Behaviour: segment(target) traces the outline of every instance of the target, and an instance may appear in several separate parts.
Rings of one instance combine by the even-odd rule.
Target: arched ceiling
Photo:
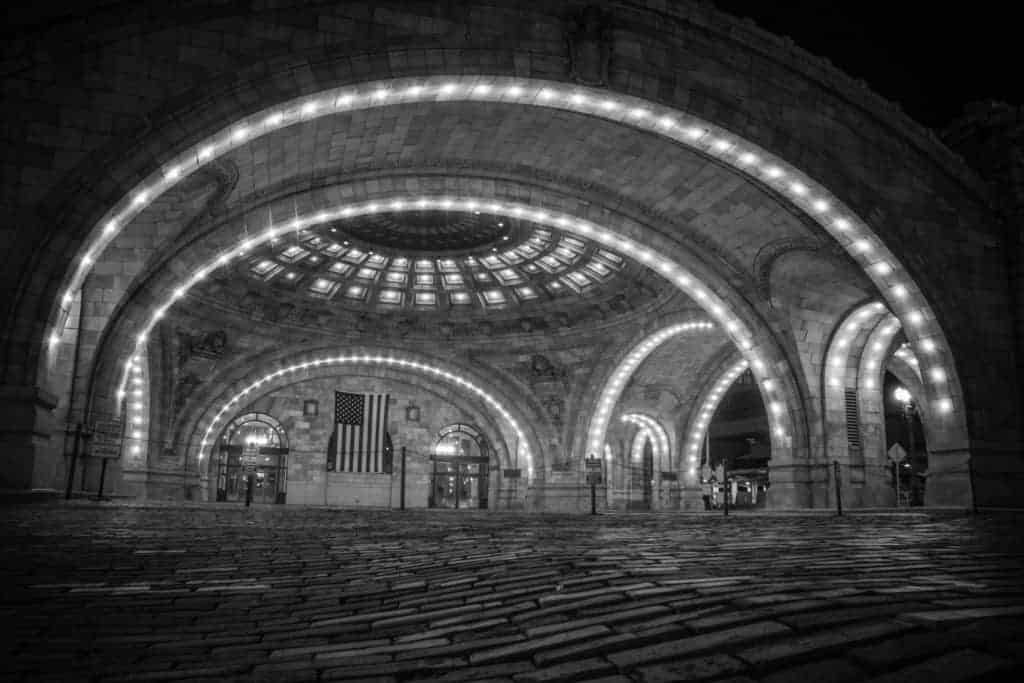
[[[409,180],[409,192],[442,192],[446,177],[468,175],[521,182],[526,195],[530,185],[557,187],[591,201],[607,202],[612,207],[626,206],[672,224],[675,239],[707,249],[713,259],[740,272],[752,273],[758,250],[768,242],[821,235],[821,230],[760,184],[683,145],[667,143],[663,137],[619,123],[577,113],[514,104],[462,102],[399,103],[392,106],[335,114],[301,122],[255,138],[221,156],[219,162],[233,169],[237,177],[224,206],[242,206],[258,197],[287,197],[300,204],[306,190],[359,174],[390,176],[412,173],[434,176],[434,180]],[[383,251],[389,244],[428,250],[445,232],[434,228],[423,242],[413,237],[420,231],[400,228],[385,221],[353,226],[357,240],[370,236]],[[262,214],[251,219],[263,224],[272,218]],[[464,246],[457,241],[443,248],[457,251]]]
[[[507,103],[421,102],[335,114],[304,121],[255,138],[218,158],[229,179],[211,175],[206,180],[219,188],[220,211],[243,211],[243,231],[287,218],[291,211],[346,199],[332,184],[354,175],[383,178],[408,176],[409,191],[443,192],[448,178],[470,175],[521,186],[526,196],[536,184],[629,212],[669,228],[665,237],[698,250],[702,259],[751,296],[756,296],[758,256],[765,244],[789,240],[821,240],[820,230],[766,188],[694,150],[646,132],[596,117]],[[188,294],[192,303],[233,310],[269,322],[279,321],[353,330],[353,315],[362,329],[385,329],[398,316],[404,333],[460,335],[459,322],[486,321],[487,335],[585,327],[680,298],[679,307],[691,303],[645,266],[585,240],[513,218],[448,212],[384,212],[319,227],[257,248],[242,262],[219,272]],[[136,220],[141,227],[160,219],[162,232],[188,235],[185,213],[179,226],[164,213],[156,219],[147,208]]]
[[[712,358],[722,353],[729,345],[728,338],[717,329],[697,335],[678,335],[670,338],[650,354],[637,369],[624,397],[630,401],[639,403],[646,402],[668,405],[674,403],[677,408],[685,407],[697,396],[707,378],[703,376],[707,365]]]
[[[330,223],[261,244],[232,268],[223,270],[192,293],[196,299],[209,302],[244,302],[258,299],[305,309],[296,315],[307,320],[344,312],[369,312],[442,317],[455,320],[507,318],[512,315],[550,316],[561,311],[568,320],[570,311],[606,304],[618,312],[638,309],[657,301],[659,291],[668,291],[663,278],[632,260],[583,238],[516,218],[486,214],[435,210],[403,213],[384,212]]]

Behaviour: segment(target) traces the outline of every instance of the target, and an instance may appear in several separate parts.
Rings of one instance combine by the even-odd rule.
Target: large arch
[[[758,132],[759,121],[756,115],[746,119],[729,110],[721,109],[718,115],[714,114],[715,107],[695,100],[690,104],[673,96],[659,96],[665,98],[641,113],[637,106],[626,108],[624,103],[633,102],[615,93],[629,93],[628,97],[639,97],[651,103],[655,89],[647,86],[627,85],[628,81],[613,81],[607,90],[565,85],[562,81],[549,81],[551,89],[560,92],[553,103],[532,102],[528,106],[551,111],[554,105],[562,112],[576,111],[581,116],[610,121],[627,128],[639,130],[630,117],[654,124],[647,133],[662,135],[660,128],[671,129],[675,141],[718,163],[729,161],[732,155],[742,164],[741,156],[748,153],[756,155],[756,151],[744,151],[736,147],[728,147],[727,131],[734,131],[764,148],[773,150],[788,159],[798,159],[817,177],[822,177],[831,188],[842,188],[843,199],[860,209],[860,215],[869,216],[886,230],[878,232],[879,239],[892,248],[901,246],[900,241],[891,239],[890,232],[893,228],[893,220],[882,211],[868,214],[874,200],[864,201],[864,197],[868,196],[871,183],[845,177],[850,165],[830,158],[831,168],[813,153],[802,154],[799,133],[790,137],[772,135],[778,129],[773,125],[766,129],[771,133]],[[229,128],[237,117],[233,112],[240,112],[252,117],[263,115],[265,119],[253,118],[263,125],[274,125],[273,112],[263,112],[257,104],[258,100],[244,95],[252,85],[259,82],[265,75],[246,74],[247,81],[238,84],[236,92],[242,94],[238,105],[225,107],[207,106],[216,102],[221,91],[214,89],[202,104],[196,105],[186,97],[179,102],[187,102],[193,117],[179,117],[172,130],[159,118],[154,125],[154,130],[168,133],[164,139],[174,142],[152,143],[149,149],[138,155],[124,155],[130,162],[121,164],[113,175],[118,179],[115,183],[100,181],[111,191],[95,192],[95,186],[81,190],[83,195],[91,193],[109,205],[138,179],[146,175],[155,168],[152,160],[157,159],[161,167],[169,172],[167,183],[187,174],[166,150],[173,149],[183,153],[190,149],[201,155],[203,150],[201,139],[207,130],[219,124],[233,137],[237,132],[237,128]],[[386,86],[382,92],[375,86],[368,91],[358,86],[351,86],[361,97],[365,97],[368,111],[393,106],[404,97],[430,96],[429,90],[435,80],[439,81],[433,102],[449,94],[452,101],[468,102],[473,101],[505,107],[522,105],[510,102],[509,98],[527,96],[527,86],[532,86],[531,77],[545,71],[535,63],[517,67],[517,73],[529,76],[511,81],[502,81],[500,76],[491,76],[487,81],[471,76],[465,85],[457,85],[453,91],[442,93],[441,89],[454,82],[462,83],[464,77],[450,77],[442,75],[444,71],[467,73],[475,70],[466,69],[462,59],[470,61],[483,57],[484,52],[461,57],[450,51],[442,50],[447,60],[444,66],[426,66],[418,64],[404,70],[405,74],[415,73],[406,81],[392,79],[386,82],[405,86],[391,93]],[[920,288],[910,287],[905,290],[891,280],[901,266],[884,258],[879,266],[876,256],[885,251],[878,249],[870,235],[867,243],[850,238],[845,244],[856,252],[850,257],[863,266],[867,264],[869,274],[901,318],[912,342],[920,346],[919,353],[928,367],[936,363],[928,359],[945,354],[952,347],[941,338],[937,342],[927,343],[919,340],[929,336],[923,330],[932,324],[930,312],[911,304],[919,290],[936,291],[936,283],[925,278],[919,281]],[[746,173],[747,179],[781,197],[785,197],[808,218],[825,212],[823,203],[815,203],[814,195],[817,189],[806,182],[804,177],[789,166],[780,164],[776,167],[759,166],[753,174]],[[286,94],[277,98],[283,103],[291,95],[297,95],[299,99],[291,101],[302,104],[295,110],[300,118],[313,116],[318,112],[302,109],[308,102],[304,99],[314,92],[322,92],[333,87],[343,88],[360,81],[379,83],[384,81],[373,81],[379,68],[371,68],[358,75],[357,70],[343,69],[320,78],[289,84],[279,91]],[[899,134],[913,141],[913,164],[932,163],[941,168],[944,162],[952,160],[948,167],[956,170],[942,172],[955,177],[955,181],[974,189],[977,185],[969,175],[961,173],[962,168],[941,146],[932,144],[903,121],[894,127]],[[951,371],[959,368],[941,366],[945,378],[951,378],[956,400],[946,403],[944,398],[935,394],[935,408],[940,412],[948,406],[951,410],[951,414],[942,420],[952,419],[953,414],[960,415],[962,405],[959,396],[959,375]],[[82,225],[100,224],[94,220],[104,208],[94,203],[76,210],[71,222]],[[391,58],[401,52],[387,46],[382,54],[388,55],[381,64],[388,64],[379,71],[387,71],[389,76],[402,73],[401,60]],[[683,139],[689,129],[693,135],[701,121],[719,121],[725,127],[705,126],[704,137],[696,136],[696,145],[690,145]],[[46,286],[37,286],[47,278],[41,272],[33,286],[21,290],[24,302],[35,301],[36,294],[46,291]],[[668,16],[673,25],[700,23],[699,15],[669,11]],[[949,433],[960,439],[958,447],[962,452],[968,446],[965,420],[961,420]],[[679,110],[680,106],[689,111],[692,118],[682,113],[672,126],[665,125],[662,107]],[[477,69],[496,73],[507,73],[510,69],[507,62],[496,59],[488,69]],[[57,250],[66,255],[77,253],[65,235]],[[848,85],[839,81],[815,88],[841,91]],[[734,38],[729,49],[742,51],[744,38]],[[909,264],[916,276],[929,270],[917,264]],[[938,301],[944,308],[943,319],[950,320],[949,307],[944,301]],[[926,357],[927,347],[937,348],[937,356]],[[862,107],[862,96],[852,97],[855,107]],[[946,330],[955,330],[962,338],[965,327],[955,326]],[[950,180],[946,175],[935,181],[937,187]],[[806,78],[806,69],[802,66],[796,69],[800,77]],[[321,55],[323,65],[332,63],[330,56]],[[634,65],[629,65],[623,73],[640,70]],[[342,105],[349,107],[360,104],[354,99]],[[308,59],[314,51],[304,52],[300,61]],[[165,182],[164,175],[160,172],[156,181]],[[557,69],[547,69],[553,72],[556,79],[560,77]],[[5,364],[5,373],[11,374],[10,364]],[[30,362],[23,365],[30,371],[34,364]],[[888,142],[878,142],[878,147],[883,149]],[[881,115],[888,125],[892,123],[886,115]],[[43,333],[36,334],[36,342],[44,337]],[[840,206],[839,202],[830,202],[832,208]],[[838,230],[845,224],[832,223]],[[853,228],[862,227],[855,219]],[[678,92],[685,93],[688,88],[684,86]],[[139,201],[136,208],[141,207],[146,201]],[[740,28],[738,36],[747,36]],[[852,180],[849,184],[834,180]],[[133,200],[124,205],[130,209]],[[413,92],[413,88],[421,88],[425,90]],[[692,120],[696,126],[686,127]],[[18,326],[20,335],[25,326]],[[172,105],[166,111],[176,111]],[[336,98],[332,104],[336,105],[340,102]],[[641,26],[650,16],[640,21]],[[534,94],[539,96],[541,91],[537,89]],[[283,119],[279,123],[283,125],[288,122]],[[957,197],[955,203],[960,203],[961,198]],[[731,140],[739,141],[739,135]],[[25,303],[30,308],[35,304]],[[636,84],[645,82],[637,79]],[[972,376],[978,375],[973,369]]]
[[[528,216],[534,222],[582,235],[636,259],[662,274],[671,283],[703,305],[748,357],[757,375],[769,381],[762,385],[766,400],[779,407],[772,413],[776,421],[772,434],[779,454],[801,446],[801,433],[792,431],[804,420],[781,408],[788,404],[790,412],[799,408],[793,376],[770,374],[769,367],[785,368],[782,352],[775,347],[756,314],[714,274],[701,272],[699,278],[689,267],[692,262],[671,260],[666,251],[656,252],[601,224],[554,210],[542,209],[516,202],[461,196],[431,196],[402,194],[373,201],[357,202],[294,217],[284,223],[270,226],[253,236],[226,244],[220,252],[210,257],[196,269],[189,272],[189,277],[170,286],[162,285],[150,295],[151,306],[141,319],[127,326],[135,332],[134,347],[123,360],[120,381],[116,392],[107,390],[106,395],[117,394],[121,400],[128,368],[154,328],[173,305],[218,268],[227,266],[257,245],[283,235],[340,218],[369,214],[385,210],[393,212],[414,211],[432,208],[490,212],[496,215]],[[611,396],[619,390],[630,372],[623,367],[617,370],[597,406],[596,423],[589,431],[590,442],[594,442],[594,434],[606,428],[612,406]],[[661,342],[680,331],[695,329],[696,323],[682,323],[683,327],[660,332],[656,340],[645,341],[623,361],[632,369]],[[705,286],[701,276],[714,284]],[[161,293],[171,291],[169,300]]]
[[[253,139],[297,122],[355,108],[386,106],[393,103],[454,98],[562,108],[608,118],[669,137],[674,143],[692,146],[766,185],[818,222],[861,266],[899,315],[914,342],[928,347],[930,364],[942,369],[947,379],[941,387],[928,384],[928,397],[940,414],[947,415],[949,428],[966,440],[963,404],[949,346],[927,301],[895,255],[883,244],[876,234],[832,193],[789,164],[756,145],[706,121],[636,98],[575,86],[568,88],[554,82],[475,76],[439,76],[430,78],[376,82],[322,92],[272,107],[233,123],[178,155],[131,190],[90,232],[74,270],[63,279],[64,292],[50,317],[52,330],[45,337],[50,348],[57,345],[77,289],[91,270],[97,258],[114,236],[149,204],[188,175],[224,153]],[[651,252],[639,250],[637,254],[643,262]],[[52,363],[52,355],[43,355],[47,366]]]
[[[383,353],[378,349],[372,352],[357,349],[341,352],[322,350],[289,355],[278,359],[274,363],[255,369],[223,388],[219,395],[203,402],[196,414],[181,430],[186,436],[186,471],[189,460],[197,463],[197,469],[201,469],[203,461],[209,454],[213,436],[235,409],[283,385],[336,372],[339,368],[380,367],[395,369],[402,373],[421,374],[440,380],[459,390],[464,390],[481,400],[506,426],[511,438],[505,437],[502,444],[507,452],[502,460],[511,465],[520,461],[518,455],[522,453],[528,476],[532,478],[534,471],[534,454],[542,454],[533,431],[515,406],[491,388],[485,388],[474,373],[427,356],[403,350],[391,350]]]

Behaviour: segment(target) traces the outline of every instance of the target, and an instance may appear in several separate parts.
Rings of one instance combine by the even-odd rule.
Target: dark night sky
[[[976,3],[865,2],[796,0],[716,0],[713,5],[735,16],[750,17],[763,29],[779,35],[788,35],[798,45],[813,54],[824,57],[851,76],[865,80],[875,92],[901,105],[906,112],[922,124],[939,129],[961,114],[967,102],[994,99],[1024,105],[1024,53],[1020,50],[1024,41],[1024,25],[1010,15],[1015,4],[982,0]]]

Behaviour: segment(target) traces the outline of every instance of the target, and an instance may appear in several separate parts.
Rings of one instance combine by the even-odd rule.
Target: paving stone
[[[908,612],[901,614],[902,618],[918,623],[935,626],[995,617],[1024,615],[1024,604],[1004,607],[983,607],[943,610]]]
[[[931,683],[954,683],[976,679],[987,674],[1010,668],[1011,663],[1007,660],[969,649],[962,649],[871,679],[872,683],[912,683],[920,681]]]
[[[685,681],[705,679],[738,672],[745,668],[744,664],[733,657],[723,654],[713,654],[675,662],[640,668],[636,670],[634,675],[638,676],[640,681],[647,683],[670,683],[674,681]]]
[[[868,622],[841,627],[821,632],[789,638],[768,644],[745,649],[737,653],[739,657],[753,665],[764,665],[768,663],[805,656],[809,653],[827,654],[836,649],[846,649],[858,642],[890,636],[908,630],[910,626],[894,622]]]
[[[615,668],[608,662],[600,659],[584,659],[513,675],[513,680],[527,683],[553,681],[566,681],[588,679],[598,675],[615,673]]]
[[[503,646],[474,653],[470,655],[470,661],[475,664],[504,659],[511,659],[528,655],[536,651],[555,647],[609,633],[609,628],[598,625],[558,633],[544,637],[525,640],[511,645]]]
[[[790,632],[789,628],[782,624],[770,621],[747,625],[651,645],[641,648],[611,654],[607,658],[621,668],[634,667],[641,664],[655,662],[668,659],[680,659],[688,655],[746,641],[760,639]]]
[[[961,635],[945,632],[940,633],[924,632],[903,633],[894,638],[887,638],[875,644],[852,648],[845,654],[848,659],[872,671],[879,672],[893,670],[903,663],[916,661],[956,649],[964,645],[965,638]]]
[[[5,507],[6,526],[19,530],[18,547],[0,566],[4,597],[0,612],[8,632],[0,651],[15,680],[67,679],[67,671],[90,671],[94,679],[215,680],[487,680],[697,677],[780,680],[844,680],[907,671],[931,681],[978,663],[981,676],[1004,676],[1024,665],[1024,571],[1024,543],[1000,517],[971,519],[982,531],[965,537],[960,516],[822,518],[807,516],[752,515],[726,526],[695,515],[608,515],[596,520],[574,516],[479,513],[446,515],[423,512],[349,511],[283,506],[242,510],[228,506],[101,506],[71,505]],[[894,564],[892,547],[916,560]],[[944,664],[944,673],[929,675],[924,667]],[[271,586],[259,593],[230,587]],[[851,554],[848,544],[871,541]],[[904,585],[914,590],[878,591]]]
[[[863,679],[863,672],[851,663],[840,659],[826,659],[780,670],[760,679],[761,683],[850,683]]]

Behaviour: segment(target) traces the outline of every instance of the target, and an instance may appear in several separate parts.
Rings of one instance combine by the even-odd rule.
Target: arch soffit
[[[180,424],[178,432],[186,446],[187,459],[204,458],[215,433],[238,409],[279,388],[309,379],[336,376],[350,367],[369,376],[390,377],[398,381],[419,385],[423,376],[435,384],[435,388],[423,387],[436,392],[436,385],[458,386],[485,400],[487,410],[471,409],[494,422],[511,457],[513,447],[525,450],[527,462],[536,467],[542,463],[531,458],[544,455],[532,425],[520,412],[515,402],[498,393],[473,373],[447,362],[412,352],[402,350],[360,349],[356,348],[341,353],[325,350],[311,351],[277,357],[228,382],[219,383],[220,389],[192,401],[191,416]],[[508,444],[510,435],[513,445]]]
[[[140,330],[137,345],[144,343],[147,336],[171,304],[181,298],[187,289],[203,279],[212,270],[242,256],[250,246],[297,229],[329,220],[346,211],[364,212],[386,208],[390,210],[419,210],[424,206],[476,207],[499,214],[524,215],[537,222],[581,234],[637,259],[659,272],[671,282],[704,304],[740,346],[753,353],[758,349],[768,357],[777,372],[786,373],[774,358],[782,355],[773,345],[773,338],[765,330],[756,312],[725,285],[707,289],[688,274],[679,271],[681,266],[661,254],[673,254],[676,248],[672,243],[664,243],[662,252],[656,253],[626,237],[617,237],[605,228],[606,217],[600,208],[589,208],[603,223],[597,224],[589,221],[505,201],[496,203],[479,200],[426,199],[400,195],[401,199],[394,199],[389,202],[368,202],[346,205],[333,213],[322,211],[300,217],[258,235],[208,261],[207,265],[197,270],[186,284],[175,288],[161,288],[162,291],[172,290],[171,303],[157,309],[147,321],[135,321],[134,330]],[[780,423],[774,433],[781,439],[787,438],[788,428]],[[764,373],[769,365],[757,358],[754,363],[759,373]],[[790,399],[798,394],[780,395],[787,403],[798,404]],[[798,386],[796,381],[791,378],[784,381],[787,388]],[[715,272],[705,275],[710,281],[718,281]],[[728,296],[728,300],[719,299],[719,291]],[[607,414],[600,418],[606,422]]]
[[[700,149],[704,153],[744,170],[814,217],[841,242],[886,296],[896,300],[898,315],[907,317],[912,342],[927,338],[939,340],[940,350],[928,362],[946,367],[948,383],[944,388],[927,385],[929,399],[936,402],[936,410],[965,428],[959,385],[946,342],[930,308],[897,259],[869,229],[835,197],[783,161],[713,125],[650,103],[607,92],[579,87],[564,89],[559,83],[472,77],[447,78],[375,84],[364,92],[356,88],[341,89],[331,97],[289,104],[290,109],[273,108],[233,125],[214,138],[217,144],[205,143],[179,155],[129,194],[94,230],[94,239],[80,260],[62,302],[69,305],[78,286],[105,245],[122,224],[129,221],[157,195],[204,163],[204,157],[213,157],[242,143],[262,129],[281,127],[283,116],[314,116],[318,107],[351,108],[351,97],[371,107],[377,99],[417,98],[426,89],[432,97],[443,97],[462,87],[462,98],[483,100],[528,98],[534,105],[548,93],[557,100],[541,106],[585,110],[590,114],[626,121],[626,116],[639,119],[630,123],[640,128],[647,126],[677,141]],[[48,338],[60,340],[56,330]]]
[[[188,276],[208,263],[210,253],[234,248],[247,235],[257,235],[258,231],[243,221],[254,212],[263,217],[275,215],[291,216],[297,205],[290,203],[290,194],[259,199],[252,205],[235,209],[200,230],[190,230],[190,237],[175,250],[155,254],[153,267],[144,268],[111,316],[112,324],[103,329],[100,346],[107,354],[123,348],[125,338],[145,323],[138,313],[151,309]],[[493,177],[469,177],[446,178],[445,188],[455,193],[479,191],[487,198],[519,197],[524,190],[545,206],[559,206],[568,211],[580,206],[587,207],[586,215],[599,217],[602,223],[619,227],[631,235],[652,234],[657,240],[656,249],[670,248],[686,266],[702,272],[702,280],[709,271],[706,264],[718,262],[718,253],[690,241],[692,234],[686,227],[670,223],[668,216],[656,216],[623,198],[597,193],[583,197],[573,194],[573,188],[531,184],[527,178],[496,185]],[[375,173],[366,178],[327,187],[331,194],[345,197],[387,200],[410,180],[422,182],[431,178],[419,174],[395,177],[383,177]],[[751,278],[734,269],[727,269],[722,287],[727,289],[729,283],[740,283],[733,300],[737,302],[758,297]],[[326,197],[302,206],[311,214],[330,205]],[[94,384],[103,384],[102,368],[94,372]],[[109,359],[101,356],[100,364]]]
[[[247,354],[239,354],[221,367],[209,381],[201,384],[189,398],[182,411],[182,418],[177,422],[176,435],[178,442],[184,442],[203,413],[208,412],[210,405],[227,393],[239,391],[252,382],[254,377],[315,358],[323,358],[338,355],[337,347],[332,346],[309,349],[307,345],[294,343],[288,346]],[[542,408],[528,392],[500,373],[482,364],[470,364],[424,354],[412,345],[391,345],[387,347],[372,347],[361,345],[345,345],[345,353],[354,355],[403,357],[433,364],[455,374],[470,378],[480,387],[484,387],[506,406],[511,406],[510,411],[532,430],[544,432],[550,426],[544,421],[535,418],[544,414]],[[422,372],[413,374],[407,367],[378,366],[374,371],[377,375],[400,377],[402,381],[411,382],[410,377],[424,378],[432,382],[431,386],[452,386],[444,380]],[[363,365],[344,365],[336,372],[345,372],[347,367],[370,367]],[[535,436],[538,441],[543,434]]]
[[[747,361],[734,350],[729,350],[713,361],[714,369],[709,372],[707,381],[691,405],[691,409],[686,417],[685,425],[679,440],[680,446],[677,466],[691,477],[696,477],[699,460],[699,453],[710,426],[713,415],[722,399],[738,378],[748,367]],[[771,412],[766,410],[770,421]]]

